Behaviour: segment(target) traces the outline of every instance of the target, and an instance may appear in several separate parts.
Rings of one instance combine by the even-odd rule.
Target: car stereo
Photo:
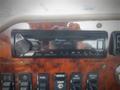
[[[11,34],[12,38],[12,53],[13,57],[65,57],[70,58],[68,57],[83,58],[101,58],[106,57],[107,53],[106,47],[106,43],[107,37],[108,37],[107,32],[103,31],[89,31],[69,30],[13,30]]]

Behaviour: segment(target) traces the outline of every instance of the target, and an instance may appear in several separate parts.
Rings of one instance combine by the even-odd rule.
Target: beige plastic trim
[[[57,22],[72,21],[90,21],[101,20],[99,21],[106,20],[120,20],[120,14],[86,14],[88,15],[84,14],[79,14],[81,15],[67,15],[57,16],[59,15],[55,16],[50,16],[36,15],[32,15],[18,16],[12,18],[6,22],[2,25],[0,27],[0,33],[6,30],[8,30],[6,29],[13,25],[18,23],[25,22]]]

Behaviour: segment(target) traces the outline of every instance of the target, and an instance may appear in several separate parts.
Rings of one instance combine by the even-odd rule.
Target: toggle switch
[[[37,86],[38,84],[37,89],[38,90],[49,90],[49,81],[48,74],[44,73],[43,74],[39,74],[37,78]]]
[[[19,74],[19,90],[32,90],[32,75],[28,73],[23,73],[25,74]]]
[[[87,90],[98,90],[98,74],[96,73],[91,73],[88,75],[87,84]]]
[[[70,81],[70,90],[82,90],[82,77],[80,73],[72,73]]]
[[[62,73],[59,73],[55,75],[55,82],[54,86],[55,84],[54,88],[55,86],[54,90],[67,90],[66,79],[66,77],[67,79],[66,74]]]
[[[15,76],[11,73],[4,73],[2,74],[1,75],[1,86],[2,90],[15,90]]]

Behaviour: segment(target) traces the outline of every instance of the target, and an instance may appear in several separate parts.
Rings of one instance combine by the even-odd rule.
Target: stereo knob
[[[32,46],[30,42],[27,40],[23,39],[21,40],[17,42],[16,42],[15,46],[15,50],[18,55],[27,53],[30,49],[31,51]]]

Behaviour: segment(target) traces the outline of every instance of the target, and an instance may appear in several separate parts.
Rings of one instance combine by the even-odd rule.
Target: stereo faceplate
[[[84,31],[72,30],[74,31],[66,30],[14,30],[12,33],[12,43],[13,47],[12,49],[12,53],[14,57],[75,57],[79,58],[80,57],[84,58],[105,57],[107,53],[106,50],[106,44],[107,36],[107,32],[103,31]]]

